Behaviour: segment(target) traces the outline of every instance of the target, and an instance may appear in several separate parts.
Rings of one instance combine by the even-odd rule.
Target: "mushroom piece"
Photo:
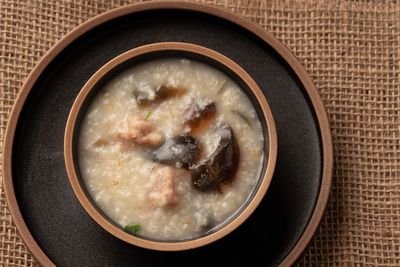
[[[214,102],[194,101],[191,106],[187,109],[185,111],[183,115],[185,122],[185,124],[189,126],[192,132],[199,130],[207,125],[214,116],[215,116],[216,112],[216,106]]]
[[[140,107],[144,107],[148,106],[152,104],[157,104],[170,98],[174,98],[183,96],[186,92],[186,89],[173,87],[164,85],[159,86],[156,88],[154,88],[149,85],[145,85],[135,89],[133,93],[135,98],[137,102]]]
[[[101,137],[97,139],[92,145],[92,146],[97,147],[102,147],[106,146],[110,144],[110,141],[107,139],[103,137]]]
[[[217,133],[220,137],[219,143],[215,151],[207,158],[196,164],[189,167],[191,173],[193,186],[197,189],[203,191],[214,187],[215,188],[219,189],[219,184],[233,178],[238,167],[239,159],[239,153],[240,153],[236,138],[230,126],[226,125],[218,129]]]
[[[181,135],[166,140],[164,144],[157,149],[153,151],[151,156],[152,160],[156,161],[162,164],[171,165],[180,168],[186,168],[196,160],[199,154],[200,150],[199,144],[198,140],[193,137],[189,135]]]

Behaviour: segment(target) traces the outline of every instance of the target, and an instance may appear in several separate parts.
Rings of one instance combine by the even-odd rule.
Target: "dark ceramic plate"
[[[287,265],[293,263],[305,248],[317,228],[327,201],[330,189],[332,169],[332,148],[327,117],[317,92],[306,72],[282,44],[261,29],[229,13],[213,8],[187,3],[161,3],[157,2],[120,8],[100,16],[82,25],[58,43],[41,61],[27,79],[15,104],[7,130],[4,152],[4,187],[12,215],[22,237],[37,259],[46,266],[52,263],[62,266],[244,266],[254,261],[264,266]],[[198,44],[215,50],[234,60],[250,74],[264,92],[272,110],[276,124],[279,144],[276,170],[269,191],[261,204],[249,220],[231,234],[216,243],[194,250],[179,252],[162,252],[143,249],[127,244],[107,233],[90,218],[79,204],[70,186],[64,165],[63,142],[66,120],[75,97],[91,75],[112,58],[135,47],[161,41],[176,41]]]

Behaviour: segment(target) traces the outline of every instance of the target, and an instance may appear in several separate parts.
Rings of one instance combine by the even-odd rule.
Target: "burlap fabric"
[[[311,244],[299,261],[299,265],[316,266],[331,265],[400,266],[400,5],[392,1],[265,1],[242,1],[214,0],[205,2],[235,12],[260,25],[271,32],[297,56],[313,79],[321,95],[329,116],[333,138],[335,157],[335,165],[331,198],[321,225]],[[63,36],[76,26],[94,16],[108,10],[129,3],[124,1],[78,1],[74,0],[58,1],[34,1],[0,0],[0,146],[2,147],[8,115],[21,85],[33,67],[48,49]],[[0,208],[0,266],[33,266],[38,264],[22,242],[14,226],[1,187]]]

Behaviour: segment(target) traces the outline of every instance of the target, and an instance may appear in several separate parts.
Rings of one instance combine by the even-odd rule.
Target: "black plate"
[[[281,56],[260,38],[240,26],[220,17],[196,11],[174,8],[146,10],[121,16],[100,24],[82,35],[70,44],[52,60],[35,82],[25,102],[17,124],[12,153],[12,170],[14,186],[18,204],[24,219],[33,237],[50,259],[58,265],[70,266],[246,266],[250,259],[269,266],[277,265],[285,259],[301,237],[310,220],[319,196],[323,173],[323,145],[320,126],[310,98],[296,74]],[[143,249],[124,243],[106,232],[89,217],[80,205],[70,187],[64,164],[63,143],[66,120],[73,102],[81,88],[94,72],[111,59],[123,52],[142,45],[162,41],[176,41],[198,44],[215,50],[234,60],[252,76],[264,92],[272,110],[276,123],[279,144],[276,170],[269,190],[265,198],[254,214],[240,228],[216,243],[197,249],[181,252],[160,252]]]

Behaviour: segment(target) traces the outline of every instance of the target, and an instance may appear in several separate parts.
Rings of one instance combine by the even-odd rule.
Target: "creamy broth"
[[[186,59],[171,58],[140,63],[115,76],[101,88],[84,116],[79,136],[78,148],[79,164],[82,178],[91,196],[100,209],[116,223],[122,227],[141,236],[158,240],[176,240],[189,239],[204,234],[226,220],[242,206],[252,192],[259,178],[262,164],[264,143],[262,127],[252,103],[235,82],[218,70],[199,62]],[[223,181],[204,186],[193,182],[194,170],[190,168],[212,157],[222,142],[224,136],[235,140],[238,150],[232,153],[238,157],[237,169],[232,171]],[[188,152],[182,160],[171,163],[168,158],[170,151],[179,146],[169,146],[167,142],[185,144],[184,149],[188,148]],[[200,110],[204,117],[198,128],[188,122],[188,118]],[[161,99],[161,90],[165,90],[167,97]],[[198,110],[192,110],[194,105]]]

